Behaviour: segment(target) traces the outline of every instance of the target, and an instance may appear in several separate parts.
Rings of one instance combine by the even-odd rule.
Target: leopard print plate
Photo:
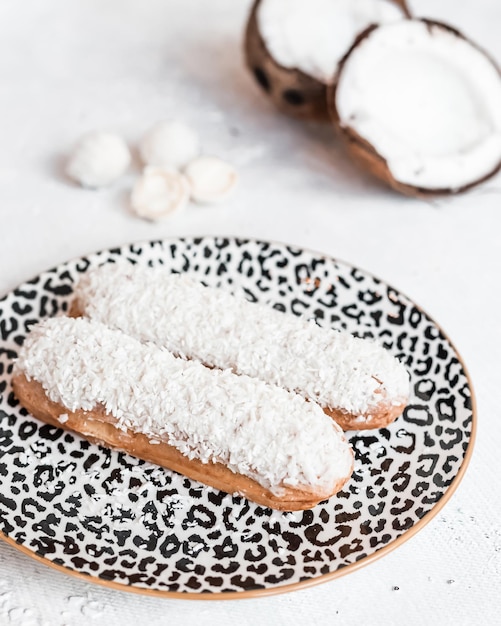
[[[471,385],[458,353],[434,322],[408,298],[375,277],[345,263],[293,247],[260,241],[208,237],[167,240],[128,245],[71,261],[37,276],[0,299],[0,523],[4,539],[57,568],[118,588],[178,597],[200,596],[229,598],[280,592],[331,579],[383,554],[428,522],[451,495],[463,474],[471,452],[475,422]],[[356,455],[355,473],[343,491],[309,511],[283,514],[207,487],[126,454],[101,448],[65,431],[40,423],[20,407],[11,390],[12,365],[29,327],[43,318],[67,312],[76,280],[90,268],[121,258],[136,264],[163,265],[172,271],[189,273],[210,286],[223,286],[290,315],[305,315],[325,327],[345,329],[360,336],[376,338],[405,363],[410,373],[413,393],[405,413],[387,429],[348,433]]]

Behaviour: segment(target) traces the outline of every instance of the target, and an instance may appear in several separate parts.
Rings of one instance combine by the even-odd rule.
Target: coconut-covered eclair
[[[71,313],[88,317],[120,330],[142,341],[150,341],[178,355],[215,367],[254,377],[297,393],[318,404],[344,429],[380,428],[388,424],[403,412],[409,393],[409,376],[403,365],[375,341],[355,338],[350,333],[321,328],[314,322],[277,311],[266,305],[251,302],[220,289],[206,287],[185,275],[172,274],[167,269],[132,266],[124,264],[107,264],[84,275],[77,286]]]
[[[197,362],[181,359],[151,344],[145,344],[105,325],[83,318],[58,317],[46,320],[33,328],[26,338],[16,363],[13,384],[14,391],[23,406],[36,417],[48,423],[70,429],[95,442],[123,450],[230,493],[239,493],[260,504],[283,510],[297,510],[310,508],[339,491],[351,475],[353,467],[353,453],[341,430],[317,405],[283,389],[246,376],[238,376],[227,370],[210,369]]]

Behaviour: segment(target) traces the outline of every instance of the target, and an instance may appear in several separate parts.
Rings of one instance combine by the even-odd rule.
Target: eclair
[[[376,341],[357,338],[348,332],[322,328],[313,321],[278,311],[264,304],[252,302],[219,288],[210,288],[185,275],[174,274],[163,268],[142,267],[123,264],[106,264],[85,274],[77,285],[71,315],[83,315],[117,329],[144,342],[151,342],[185,358],[195,360],[213,368],[228,369],[282,387],[318,404],[345,430],[384,427],[400,415],[405,407],[409,397],[409,376],[404,366]]]
[[[342,431],[316,404],[284,389],[244,375],[237,375],[227,369],[211,369],[196,361],[180,358],[150,343],[144,343],[97,321],[80,318],[57,317],[48,319],[34,326],[26,338],[15,363],[13,389],[21,404],[35,417],[47,423],[74,431],[93,442],[122,450],[229,493],[238,493],[259,504],[281,510],[307,509],[339,492],[353,471],[353,452]]]

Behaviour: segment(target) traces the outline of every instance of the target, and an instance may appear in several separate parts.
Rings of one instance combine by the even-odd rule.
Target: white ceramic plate
[[[475,416],[470,382],[459,355],[438,326],[408,298],[372,275],[342,262],[307,251],[275,243],[210,237],[195,239],[176,239],[128,245],[65,263],[18,287],[0,301],[0,527],[4,538],[24,552],[66,572],[119,589],[177,597],[229,598],[282,592],[318,583],[348,572],[384,554],[418,531],[447,501],[463,475],[472,450]],[[254,504],[241,497],[228,495],[124,454],[90,444],[74,434],[42,424],[20,407],[11,390],[12,362],[30,327],[40,319],[66,311],[79,276],[90,268],[120,257],[139,264],[164,265],[172,271],[189,273],[212,286],[224,286],[291,315],[305,315],[326,326],[376,338],[405,363],[411,375],[412,397],[404,414],[387,429],[348,433],[356,454],[355,472],[344,491],[309,511],[283,514]]]

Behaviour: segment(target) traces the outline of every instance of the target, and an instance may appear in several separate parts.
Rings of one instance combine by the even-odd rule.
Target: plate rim
[[[477,402],[471,376],[462,356],[449,336],[435,320],[422,306],[404,292],[373,273],[340,258],[300,245],[254,237],[240,237],[229,235],[208,235],[185,235],[132,241],[103,248],[70,258],[36,274],[3,293],[0,297],[0,301],[25,284],[33,280],[42,274],[54,272],[64,265],[68,265],[90,256],[100,255],[115,249],[137,246],[146,246],[191,240],[224,239],[260,244],[274,245],[286,248],[294,248],[329,261],[342,264],[350,268],[356,269],[396,291],[410,302],[433,323],[453,350],[460,364],[470,391],[471,407],[471,430],[467,446],[460,467],[438,502],[414,525],[388,544],[352,563],[341,567],[334,571],[296,582],[272,587],[238,591],[203,592],[173,591],[143,587],[106,580],[53,562],[20,544],[0,530],[0,540],[10,546],[47,567],[80,580],[114,590],[141,595],[171,599],[198,600],[236,600],[272,596],[309,588],[337,579],[359,570],[392,552],[413,537],[433,520],[450,500],[462,481],[471,461],[476,440],[478,423]]]

